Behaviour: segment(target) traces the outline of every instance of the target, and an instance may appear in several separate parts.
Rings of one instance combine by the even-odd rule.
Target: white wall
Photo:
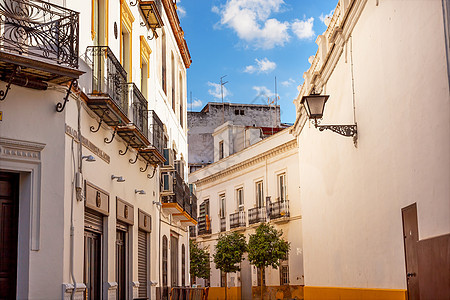
[[[305,286],[316,286],[406,289],[405,263],[402,233],[402,208],[417,201],[418,208],[419,239],[424,239],[450,232],[450,183],[450,108],[441,1],[378,1],[354,1],[365,7],[352,32],[344,30],[344,34],[352,34],[341,49],[342,53],[328,81],[323,73],[315,83],[324,82],[323,93],[331,96],[325,106],[323,124],[347,124],[352,122],[352,62],[355,94],[355,111],[358,128],[358,148],[354,147],[351,139],[328,131],[320,132],[307,122],[298,137],[301,198],[302,202],[305,275]],[[306,82],[296,102],[307,92]]]

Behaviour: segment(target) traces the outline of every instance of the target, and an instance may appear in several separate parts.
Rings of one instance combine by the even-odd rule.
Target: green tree
[[[200,247],[196,241],[190,240],[189,244],[190,248],[190,274],[193,276],[206,279],[209,278],[210,274],[209,253],[205,250]]]
[[[282,230],[277,230],[272,226],[266,223],[261,223],[259,227],[256,230],[255,234],[251,234],[249,237],[248,248],[248,256],[249,262],[259,268],[260,272],[261,299],[263,299],[263,268],[270,266],[277,269],[280,263],[280,259],[286,258],[290,248],[290,244],[282,238]]]
[[[235,232],[225,235],[220,235],[217,243],[215,247],[215,252],[213,256],[216,268],[227,274],[228,273],[233,273],[240,270],[240,262],[244,260],[243,254],[247,251],[247,244],[244,235],[240,233]],[[227,280],[225,280],[225,299],[227,299]]]

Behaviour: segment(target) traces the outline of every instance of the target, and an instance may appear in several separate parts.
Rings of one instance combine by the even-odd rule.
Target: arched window
[[[182,286],[185,286],[186,284],[185,280],[186,266],[186,255],[185,246],[186,245],[182,244]]]

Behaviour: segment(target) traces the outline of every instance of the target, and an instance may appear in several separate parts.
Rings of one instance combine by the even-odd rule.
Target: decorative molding
[[[63,298],[64,300],[68,300],[72,299],[72,293],[74,289],[74,285],[69,283],[63,283],[62,288],[63,286]],[[86,285],[83,283],[77,283],[76,286],[75,294],[73,299],[78,300],[83,300],[83,294],[86,289]]]
[[[140,38],[140,63],[141,67],[144,61],[147,65],[147,76],[149,79],[150,75],[150,68],[149,70],[150,64],[150,55],[152,52],[152,51],[145,37],[141,35]]]
[[[5,159],[7,158],[12,159],[26,160],[29,161],[40,162],[41,156],[41,152],[44,148],[46,144],[25,141],[5,138],[0,138],[0,158]]]
[[[265,160],[279,155],[292,149],[297,148],[297,141],[298,140],[294,139],[290,141],[269,150],[253,157],[230,167],[219,171],[204,178],[197,180],[195,183],[198,187],[205,184],[219,179],[228,176],[233,173],[242,171],[248,168],[253,165],[257,164]]]
[[[135,19],[127,3],[127,1],[122,0],[120,1],[121,5],[121,13],[120,18],[121,16],[121,22],[125,27],[130,34],[132,31],[132,24],[135,20]]]
[[[110,162],[110,156],[103,151],[98,147],[81,134],[82,145],[88,149],[96,155],[107,163],[109,164]],[[78,132],[74,129],[68,125],[66,123],[65,128],[65,133],[71,137],[77,142],[79,142]]]

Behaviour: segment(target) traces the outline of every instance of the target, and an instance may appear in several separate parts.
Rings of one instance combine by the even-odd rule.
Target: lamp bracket
[[[321,125],[315,124],[315,127],[319,129],[319,131],[330,130],[341,135],[349,137],[352,137],[357,135],[357,125]]]

